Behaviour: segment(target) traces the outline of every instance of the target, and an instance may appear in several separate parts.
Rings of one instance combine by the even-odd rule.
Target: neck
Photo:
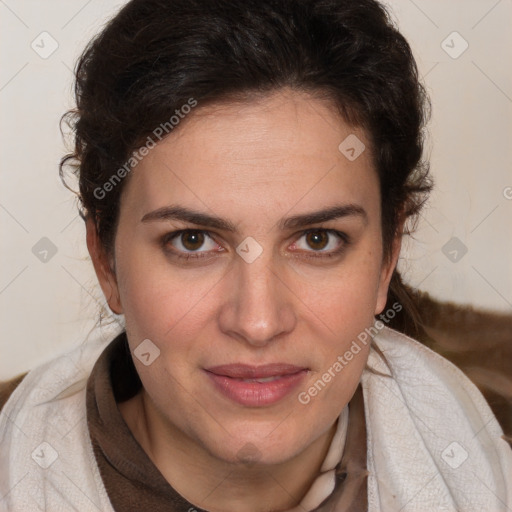
[[[336,423],[303,451],[291,459],[279,464],[241,463],[231,463],[214,457],[195,441],[162,417],[142,391],[130,400],[119,405],[119,409],[134,436],[170,485],[191,503],[201,508],[214,512],[238,512],[243,509],[253,512],[264,512],[289,510],[298,505],[318,475],[329,448],[336,429]]]

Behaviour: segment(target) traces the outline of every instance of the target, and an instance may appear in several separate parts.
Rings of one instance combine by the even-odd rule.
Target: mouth
[[[281,363],[275,363],[261,366],[254,366],[242,364],[223,365],[205,369],[206,373],[216,390],[223,396],[238,404],[250,407],[260,407],[274,404],[282,400],[301,384],[309,372],[308,368]]]

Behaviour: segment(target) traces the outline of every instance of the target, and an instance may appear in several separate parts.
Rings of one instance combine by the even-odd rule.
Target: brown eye
[[[307,257],[326,257],[330,258],[336,256],[341,255],[350,242],[350,238],[345,233],[330,229],[312,229],[307,231],[303,232],[302,236],[293,244],[293,249],[299,249]]]
[[[166,253],[179,258],[183,257],[187,259],[211,256],[216,253],[222,250],[219,246],[206,231],[196,230],[180,230],[168,234],[161,240]]]
[[[180,236],[183,247],[187,250],[194,251],[200,249],[203,244],[205,239],[204,233],[197,231],[189,231],[181,234]]]
[[[311,248],[316,250],[320,250],[324,249],[327,245],[329,241],[329,236],[327,232],[323,231],[313,231],[306,234],[306,240],[308,244]]]

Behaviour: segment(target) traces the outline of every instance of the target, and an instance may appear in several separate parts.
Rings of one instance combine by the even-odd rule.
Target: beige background
[[[0,0],[0,80],[1,146],[0,193],[0,379],[8,378],[35,365],[84,340],[97,321],[99,308],[104,302],[87,256],[82,222],[77,216],[75,197],[59,183],[57,163],[65,150],[58,127],[59,118],[71,105],[72,69],[81,49],[123,2],[52,0]],[[394,0],[389,2],[399,25],[413,47],[434,105],[429,150],[437,188],[424,214],[414,240],[409,241],[400,264],[409,282],[439,298],[512,313],[512,66],[512,0]],[[99,332],[108,341],[116,324]]]

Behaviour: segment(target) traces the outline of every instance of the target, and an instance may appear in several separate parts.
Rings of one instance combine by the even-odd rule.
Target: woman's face
[[[367,148],[357,157],[366,141],[364,134],[343,122],[330,103],[296,92],[284,90],[257,101],[196,108],[169,137],[159,142],[133,170],[122,196],[119,222],[115,242],[115,282],[112,290],[105,276],[99,278],[112,307],[124,313],[129,344],[145,391],[164,422],[216,458],[226,461],[254,458],[269,464],[281,463],[301,453],[331,427],[357,387],[369,351],[363,344],[360,351],[337,372],[335,364],[384,306],[394,258],[387,264],[383,264],[379,185]],[[316,220],[305,217],[335,209],[339,215]],[[191,230],[176,237],[174,231]]]

